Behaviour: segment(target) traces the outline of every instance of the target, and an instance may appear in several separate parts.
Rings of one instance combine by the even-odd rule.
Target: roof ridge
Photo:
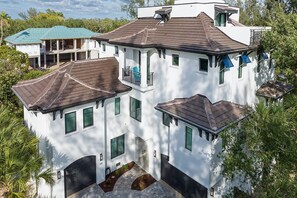
[[[212,112],[212,107],[211,109],[212,104],[211,103],[208,99],[209,98],[204,97],[206,98],[203,99],[204,107],[207,117],[207,119],[211,128],[214,130],[218,129],[217,128],[217,125],[213,115]]]
[[[115,29],[111,31],[100,35],[101,36],[107,35],[112,33],[127,26],[137,21],[139,19],[134,19],[136,20],[131,21],[128,23]]]
[[[20,87],[24,86],[31,85],[35,84],[47,78],[52,76],[53,75],[57,73],[62,73],[65,71],[60,71],[66,67],[70,65],[68,64],[72,64],[71,63],[71,62],[64,65],[57,70],[55,70],[45,75],[38,78],[29,80],[19,82],[21,83],[23,82],[23,84],[15,85],[13,86],[16,87]]]
[[[214,47],[212,40],[211,42],[210,35],[211,37],[210,32],[208,28],[210,27],[206,27],[204,22],[203,17],[206,16],[210,18],[205,12],[201,12],[197,17],[197,19],[200,15],[200,20],[202,24],[203,29],[208,43],[211,47],[211,48],[215,48],[215,45]]]
[[[144,30],[144,34],[142,38],[141,44],[146,44],[147,42],[148,32],[148,28],[145,28]]]
[[[32,105],[30,104],[28,104],[29,107],[32,106],[36,105],[38,101],[42,100],[40,99],[44,97],[54,83],[58,76],[59,76],[59,72],[55,72],[55,74],[58,74],[54,77],[55,78],[51,80],[47,85],[43,92],[42,91],[39,97],[40,98],[37,98]]]
[[[65,77],[67,77],[72,80],[73,80],[81,85],[86,87],[87,88],[91,89],[92,90],[99,91],[111,94],[115,94],[117,92],[112,92],[105,90],[103,90],[99,88],[95,88],[90,86],[74,77],[67,73],[65,73]]]
[[[143,33],[141,32],[145,32],[145,29],[148,29],[146,27],[142,29],[138,32],[124,37],[120,37],[113,39],[109,40],[112,41],[117,41],[118,40],[130,38],[137,35]]]

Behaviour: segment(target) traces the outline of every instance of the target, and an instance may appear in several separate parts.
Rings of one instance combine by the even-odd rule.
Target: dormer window
[[[224,27],[226,26],[227,16],[227,14],[225,13],[219,13],[216,17],[215,22],[215,26]]]

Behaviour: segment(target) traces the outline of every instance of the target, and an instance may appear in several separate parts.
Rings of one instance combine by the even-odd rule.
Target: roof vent
[[[170,14],[172,10],[172,7],[163,7],[160,9],[155,11],[155,14],[157,14],[161,16],[162,20],[162,22],[166,22],[169,21],[170,17]]]

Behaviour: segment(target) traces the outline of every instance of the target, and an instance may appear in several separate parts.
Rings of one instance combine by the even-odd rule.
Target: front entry
[[[145,170],[148,171],[149,165],[149,160],[147,144],[142,138],[138,137],[136,137],[136,155],[137,164]]]
[[[96,183],[96,156],[87,156],[76,161],[71,164],[64,170],[65,178],[65,196],[67,197],[72,194],[77,192],[95,183]]]

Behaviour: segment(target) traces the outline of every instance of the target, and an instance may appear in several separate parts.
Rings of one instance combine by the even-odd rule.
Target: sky
[[[130,0],[0,0],[0,11],[4,11],[10,16],[14,19],[19,18],[18,13],[25,12],[31,7],[35,8],[39,11],[44,11],[49,8],[58,11],[62,12],[66,18],[128,18],[127,13],[121,11],[121,6],[128,2]]]

